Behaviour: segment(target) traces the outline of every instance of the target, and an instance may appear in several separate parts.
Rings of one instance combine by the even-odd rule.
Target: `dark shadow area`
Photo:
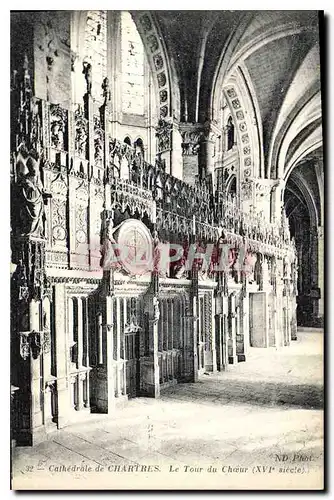
[[[318,386],[310,384],[289,384],[257,381],[252,382],[242,381],[236,381],[227,379],[219,381],[221,387],[219,391],[212,384],[208,385],[206,381],[200,381],[195,384],[187,384],[187,393],[184,398],[183,390],[179,391],[177,386],[172,388],[166,389],[161,396],[166,400],[169,395],[181,400],[189,401],[189,396],[196,403],[199,398],[204,405],[207,399],[208,405],[215,404],[221,405],[234,403],[239,404],[248,404],[271,407],[285,405],[307,409],[323,409],[324,399],[324,392],[322,386]],[[202,392],[203,384],[207,386],[205,393]]]

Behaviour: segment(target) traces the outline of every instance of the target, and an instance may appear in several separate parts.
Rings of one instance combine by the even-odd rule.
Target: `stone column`
[[[116,372],[117,370],[116,389],[116,397],[119,397],[121,394],[121,379],[120,366],[121,354],[120,350],[121,346],[121,322],[120,324],[121,316],[121,305],[120,301],[121,301],[120,297],[116,297],[116,316],[117,320],[116,331],[116,357],[117,365]]]
[[[215,303],[213,295],[213,292],[210,292],[210,296],[208,293],[205,298],[205,315],[207,316],[206,320],[208,328],[208,332],[206,333],[207,339],[206,345],[208,345],[209,349],[205,349],[205,370],[210,372],[217,371],[216,347],[215,336]]]
[[[229,364],[235,364],[238,362],[236,350],[236,326],[237,328],[236,319],[236,292],[233,292],[230,297],[229,318],[230,326],[229,337],[229,354],[228,356]]]
[[[175,177],[179,179],[183,179],[183,169],[182,156],[181,141],[182,141],[180,132],[178,127],[174,122],[172,132],[172,141],[171,148],[172,146],[171,159],[171,174]]]
[[[205,124],[204,129],[204,134],[201,140],[199,152],[199,174],[201,179],[207,179],[214,187],[214,170],[216,153],[216,145],[217,139],[220,133],[219,129],[212,124]]]
[[[79,371],[82,370],[83,366],[82,362],[83,358],[83,338],[84,334],[83,329],[83,313],[82,300],[83,300],[80,296],[77,300],[78,308],[78,322],[77,326],[78,330],[77,349],[78,355],[78,363],[77,367]],[[77,393],[76,410],[79,411],[83,409],[83,384],[79,374],[76,381],[76,389]]]
[[[40,355],[34,357],[33,353],[31,353],[30,357],[31,369],[30,367],[31,385],[31,403],[32,427],[33,435],[36,428],[40,427],[43,423],[43,415],[41,407],[42,399],[41,400],[42,393],[41,380],[42,382],[41,363],[41,359]],[[41,305],[40,302],[32,299],[29,305],[29,309],[30,331],[40,332],[40,312]]]
[[[52,413],[52,395],[55,389],[54,384],[55,378],[51,374],[51,327],[50,306],[50,302],[48,297],[43,300],[43,332],[44,338],[43,361],[43,386],[42,388],[44,392],[44,422],[46,425],[52,423],[53,414]]]
[[[106,367],[106,381],[107,389],[106,393],[107,399],[107,413],[111,413],[113,409],[115,400],[115,390],[114,367],[113,352],[114,354],[114,330],[115,326],[113,323],[113,317],[114,299],[110,295],[105,298],[105,317],[104,340],[104,356],[105,360],[104,363]]]
[[[69,389],[68,387],[70,383],[67,379],[68,375],[67,369],[68,357],[68,351],[66,337],[66,331],[67,331],[65,318],[66,298],[65,284],[61,283],[56,283],[54,296],[55,320],[56,355],[57,362],[56,366],[57,384],[57,396],[58,418],[58,428],[64,427],[68,421],[68,415],[70,407],[69,393]]]
[[[141,341],[140,374],[141,394],[147,397],[151,397],[158,398],[160,395],[160,379],[159,358],[158,354],[159,348],[158,344],[159,332],[159,324],[162,328],[162,323],[159,319],[162,311],[161,305],[156,295],[152,290],[156,290],[158,287],[158,277],[152,275],[151,291],[146,295],[145,316],[145,327],[141,333]],[[144,337],[148,338],[148,343],[145,341]]]
[[[200,140],[203,135],[202,128],[203,130],[203,124],[180,123],[180,128],[182,139],[181,147],[182,149],[183,175],[182,180],[191,185],[195,185],[195,182],[199,175],[199,160]]]
[[[223,300],[220,294],[215,297],[215,325],[216,347],[216,355],[217,371],[223,371],[224,367],[223,360],[223,323],[222,304]]]
[[[270,212],[271,222],[273,223],[281,220],[281,212],[283,204],[283,197],[285,186],[285,181],[281,179],[277,179],[277,181],[271,189],[270,198]]]

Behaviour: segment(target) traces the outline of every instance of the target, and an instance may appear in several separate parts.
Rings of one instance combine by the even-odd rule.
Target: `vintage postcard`
[[[58,10],[46,11],[11,11],[11,406],[11,487],[15,490],[174,490],[322,490],[324,486],[323,395],[324,235],[324,181],[321,76],[323,13],[318,11]]]

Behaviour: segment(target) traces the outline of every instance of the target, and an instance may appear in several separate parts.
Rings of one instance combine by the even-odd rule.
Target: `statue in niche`
[[[54,120],[51,126],[51,139],[52,145],[56,148],[62,148],[63,144],[63,132],[61,124],[61,122],[57,120]]]
[[[77,151],[79,155],[86,155],[87,139],[87,134],[85,128],[81,126],[76,127],[75,145],[76,151]]]
[[[37,153],[30,153],[26,163],[28,169],[28,173],[21,180],[18,185],[18,195],[19,217],[18,225],[21,235],[27,236],[31,236],[39,238],[44,238],[44,205],[47,199],[52,196],[44,191],[40,177],[38,156]]]
[[[159,320],[160,316],[160,314],[159,301],[157,297],[153,297],[153,321],[155,325]]]
[[[106,103],[111,100],[111,94],[109,84],[109,79],[106,77],[105,77],[101,86],[103,91],[104,104],[108,104]]]
[[[83,69],[82,73],[86,76],[85,77],[87,88],[87,94],[90,95],[91,95],[92,91],[92,66],[89,62],[85,61],[84,63],[83,61]]]

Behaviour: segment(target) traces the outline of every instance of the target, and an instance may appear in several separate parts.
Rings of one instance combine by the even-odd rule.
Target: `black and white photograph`
[[[324,12],[315,10],[11,10],[10,19],[10,282],[10,488],[16,490],[324,490],[324,231],[326,219],[324,197]]]

